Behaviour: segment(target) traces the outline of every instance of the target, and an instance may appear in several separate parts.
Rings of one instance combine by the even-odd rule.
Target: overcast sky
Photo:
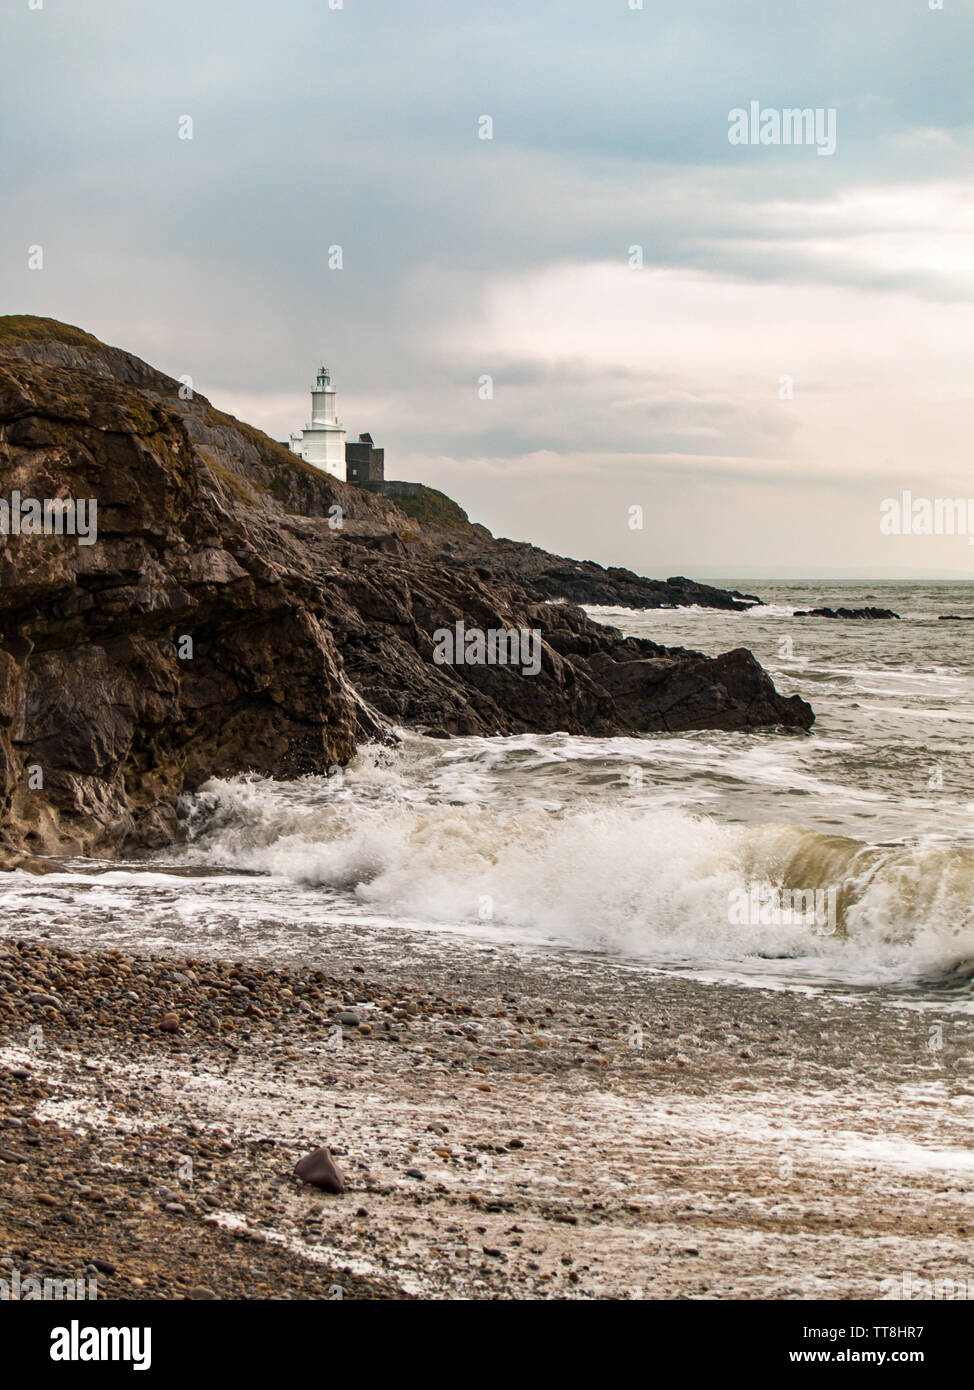
[[[966,536],[886,537],[879,532],[880,501],[889,496],[974,497],[974,81],[974,5],[963,0],[727,0],[519,0],[276,0],[42,0],[5,1],[0,17],[0,134],[4,213],[0,227],[0,308],[68,320],[194,384],[217,404],[282,439],[305,422],[316,365],[328,362],[349,437],[367,428],[386,449],[387,474],[441,487],[496,532],[655,575],[856,567],[974,573],[974,549]],[[729,112],[750,104],[835,110],[835,149],[729,143]],[[44,269],[28,270],[28,247],[43,246]],[[342,247],[343,268],[328,268],[331,246]],[[631,507],[644,508],[642,530],[630,527]]]

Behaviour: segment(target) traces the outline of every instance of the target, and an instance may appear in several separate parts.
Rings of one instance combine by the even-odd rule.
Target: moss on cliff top
[[[54,341],[77,347],[105,346],[95,336],[76,327],[54,319],[29,315],[2,315],[0,319],[0,342],[27,341]]]
[[[397,496],[393,498],[397,507],[413,520],[449,529],[466,529],[471,525],[467,513],[453,500],[438,490],[423,486],[422,494],[418,496]]]

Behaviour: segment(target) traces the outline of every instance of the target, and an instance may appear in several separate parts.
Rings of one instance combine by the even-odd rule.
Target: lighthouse
[[[310,423],[301,431],[291,435],[289,448],[310,464],[342,480],[346,481],[345,431],[338,420],[336,410],[336,391],[331,382],[328,369],[321,365],[311,394],[312,406]]]

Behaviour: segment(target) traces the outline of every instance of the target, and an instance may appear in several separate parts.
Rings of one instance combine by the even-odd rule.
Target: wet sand
[[[965,1011],[970,995],[944,992],[942,1004],[874,993],[797,991],[711,982],[584,957],[500,952],[443,937],[410,964],[383,957],[322,971],[72,949],[9,936],[0,941],[0,1252],[7,1273],[93,1278],[105,1298],[820,1299],[903,1297],[903,1278],[968,1285],[974,1217],[974,1022]],[[292,1177],[296,1160],[326,1144],[346,1177],[347,1193],[328,1196]],[[160,1026],[174,1012],[178,1032]]]

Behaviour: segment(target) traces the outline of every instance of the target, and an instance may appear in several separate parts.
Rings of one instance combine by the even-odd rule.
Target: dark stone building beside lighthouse
[[[360,486],[384,481],[384,449],[375,445],[370,433],[360,434],[357,442],[345,442],[346,480]]]

